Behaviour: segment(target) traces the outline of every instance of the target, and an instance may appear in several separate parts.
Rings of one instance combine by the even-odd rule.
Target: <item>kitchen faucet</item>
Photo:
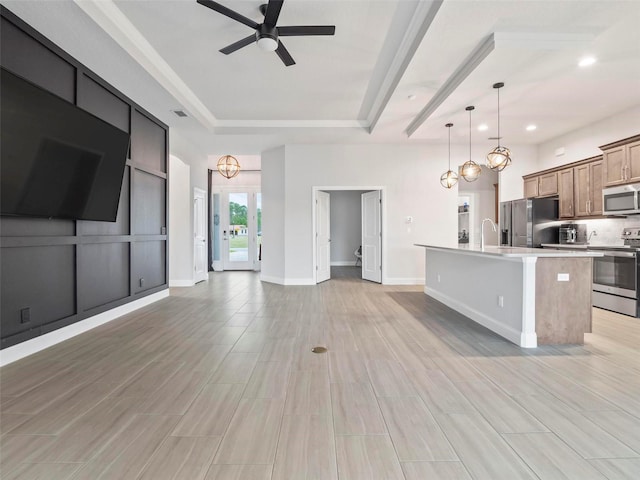
[[[480,250],[484,250],[484,225],[487,220],[491,223],[493,231],[497,233],[497,228],[495,223],[489,218],[486,218],[482,220],[481,227]]]

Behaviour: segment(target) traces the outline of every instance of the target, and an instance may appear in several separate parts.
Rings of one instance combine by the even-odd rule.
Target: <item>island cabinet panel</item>
[[[538,184],[538,176],[533,178],[527,179],[524,180],[524,194],[525,198],[532,198],[537,197],[539,193]]]
[[[535,321],[538,344],[582,344],[584,340],[584,333],[591,333],[592,312],[591,303],[591,276],[592,260],[587,258],[538,258],[536,264],[536,279],[535,283],[536,295],[535,309],[536,309]],[[557,281],[560,274],[566,275],[567,281]]]
[[[568,168],[559,172],[559,218],[574,218],[574,168]]]

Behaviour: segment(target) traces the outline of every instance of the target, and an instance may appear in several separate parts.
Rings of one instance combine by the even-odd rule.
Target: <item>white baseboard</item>
[[[332,266],[356,266],[355,264],[355,260],[349,260],[347,261],[331,261],[330,264]],[[356,265],[359,266],[361,265]]]
[[[66,340],[141,308],[169,296],[169,288],[144,297],[91,317],[82,320],[78,322],[10,347],[4,349],[0,351],[0,366],[6,365],[45,349]]]
[[[405,277],[384,277],[381,282],[385,285],[420,285],[424,284],[424,277],[411,278],[409,277],[403,278]]]
[[[195,283],[193,279],[189,280],[171,280],[170,278],[169,283],[169,287],[191,287],[195,285]]]
[[[290,285],[294,286],[294,285],[298,286],[307,285],[316,285],[316,283],[315,279],[311,278],[300,278],[296,279],[285,279],[283,284],[288,286]]]
[[[535,348],[537,345],[537,337],[533,339],[523,333],[503,324],[491,317],[462,303],[458,300],[440,292],[425,286],[424,293],[443,303],[454,310],[466,316],[506,339],[524,348]]]
[[[277,277],[265,275],[261,273],[260,276],[260,280],[265,282],[277,284],[281,285],[285,285],[284,280],[282,277]]]

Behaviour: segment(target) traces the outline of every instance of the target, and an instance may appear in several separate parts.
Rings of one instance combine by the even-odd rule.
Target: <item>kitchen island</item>
[[[463,248],[416,244],[426,250],[425,293],[521,347],[532,348],[542,344],[584,344],[584,333],[591,332],[592,257],[602,256],[601,252],[508,247]]]

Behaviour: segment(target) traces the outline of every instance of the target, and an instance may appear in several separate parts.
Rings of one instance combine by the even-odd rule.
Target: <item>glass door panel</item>
[[[248,212],[249,208],[248,201],[248,192],[238,193],[229,193],[229,223],[227,233],[227,244],[229,259],[230,262],[249,262],[249,251]]]

